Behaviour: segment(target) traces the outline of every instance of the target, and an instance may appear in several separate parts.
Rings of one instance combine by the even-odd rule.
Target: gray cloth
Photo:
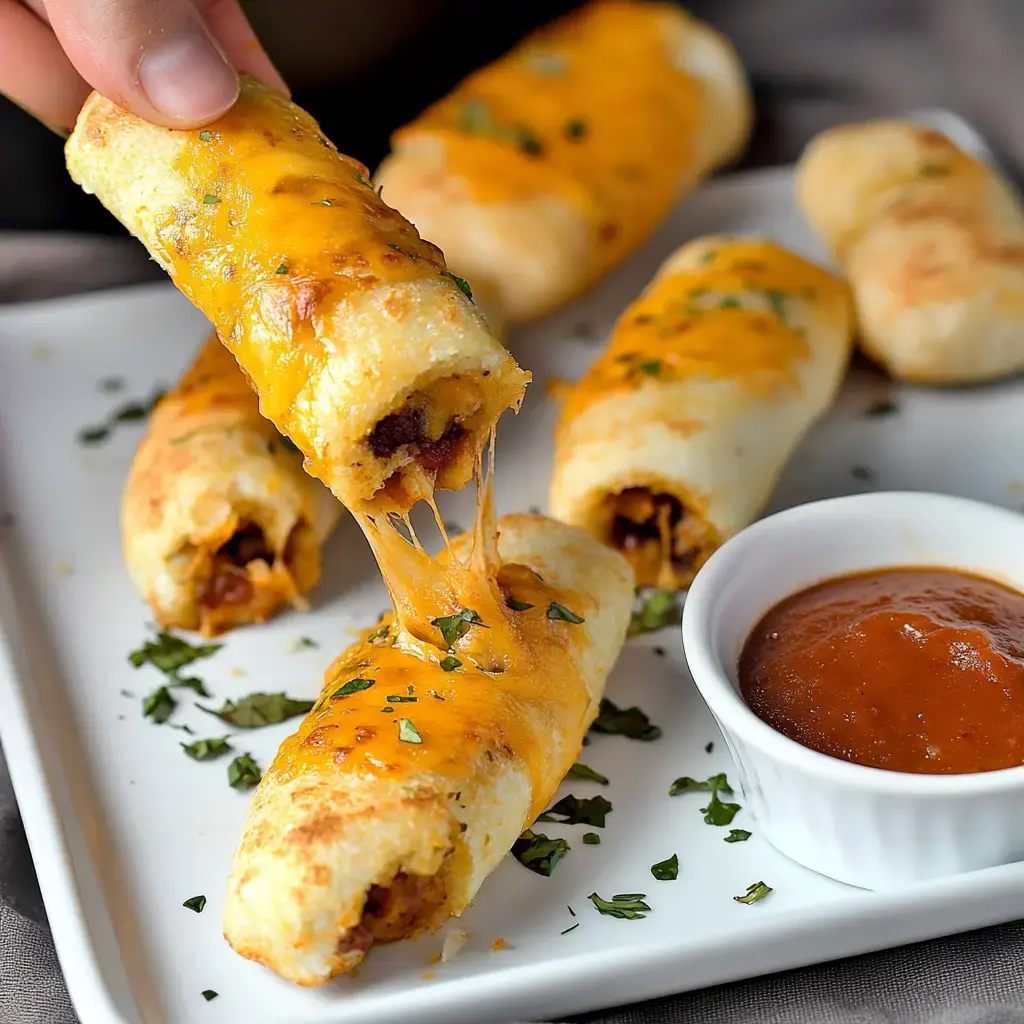
[[[716,23],[735,41],[754,81],[760,121],[748,163],[789,162],[814,131],[841,121],[927,106],[945,105],[975,122],[1011,166],[1024,167],[1024,62],[1024,3],[1012,0],[690,0],[690,9]],[[1014,924],[577,1018],[590,1024],[922,1024],[1024,1024],[1024,924]],[[52,946],[14,800],[0,758],[0,1024],[75,1024]],[[121,242],[47,237],[0,238],[0,301],[35,298],[149,279],[159,275],[138,248]]]

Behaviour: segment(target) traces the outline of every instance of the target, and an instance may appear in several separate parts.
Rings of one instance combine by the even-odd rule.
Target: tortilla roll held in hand
[[[342,505],[318,482],[303,472],[301,458],[260,414],[257,399],[234,360],[214,334],[174,389],[158,403],[132,464],[122,504],[122,539],[128,571],[161,626],[191,629],[210,636],[246,623],[266,621],[282,603],[299,603],[320,579],[320,546],[339,518]]]
[[[956,385],[995,379],[1024,370],[1024,210],[1016,193],[991,167],[961,150],[941,132],[915,123],[885,120],[844,126],[824,132],[810,143],[797,166],[797,194],[804,213],[847,273],[856,303],[861,348],[897,379],[918,383]]]
[[[224,934],[236,951],[300,985],[318,985],[357,966],[371,945],[409,938],[461,913],[519,836],[546,807],[577,756],[625,637],[632,603],[633,575],[625,559],[576,529],[538,515],[511,515],[500,519],[493,602],[437,622],[433,644],[399,631],[390,617],[345,651],[328,670],[322,695],[297,732],[283,743],[253,798],[229,880],[224,911]],[[453,543],[455,555],[468,558],[467,536]]]
[[[151,125],[95,93],[87,100],[65,150],[70,174],[86,191],[93,192],[144,245],[182,291],[210,320],[258,392],[261,411],[306,455],[306,468],[352,510],[384,502],[402,511],[437,488],[459,488],[469,480],[492,427],[505,408],[518,407],[528,378],[489,330],[464,281],[447,271],[441,252],[381,200],[363,165],[339,153],[308,114],[268,87],[243,76],[239,99],[230,111],[203,130],[179,131]]]
[[[811,424],[832,404],[848,362],[851,346],[851,311],[846,287],[824,270],[768,241],[710,236],[684,245],[665,262],[651,284],[618,320],[605,352],[566,396],[556,431],[556,454],[549,499],[552,513],[622,551],[635,567],[638,585],[686,587],[699,567],[725,539],[750,523],[765,505],[788,458]]]
[[[510,322],[530,320],[561,306],[610,271],[650,235],[681,197],[710,171],[734,157],[746,142],[751,124],[751,102],[744,72],[730,44],[710,27],[692,18],[674,4],[620,0],[595,0],[527,37],[507,55],[473,74],[392,137],[392,152],[375,175],[388,199],[444,251],[451,268],[476,283],[490,282]]]

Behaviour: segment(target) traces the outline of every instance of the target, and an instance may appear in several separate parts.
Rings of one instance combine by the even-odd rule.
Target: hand
[[[212,121],[231,106],[238,94],[237,68],[287,93],[287,88],[258,41],[237,0],[0,0],[0,91],[61,134],[69,132],[86,97],[93,88],[147,120],[167,127],[194,127]]]

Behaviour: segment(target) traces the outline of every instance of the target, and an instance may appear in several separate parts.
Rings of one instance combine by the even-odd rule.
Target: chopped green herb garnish
[[[547,619],[566,621],[573,624],[581,624],[585,622],[584,618],[578,615],[559,602],[551,601],[546,613]]]
[[[741,303],[736,297],[728,296],[720,301],[717,308],[724,309],[736,309],[741,308]]]
[[[203,895],[198,895],[184,901],[182,905],[186,908],[191,910],[198,914],[202,912],[206,905],[208,899]]]
[[[918,174],[923,177],[943,177],[948,176],[951,172],[951,167],[944,165],[926,162],[921,164],[918,170]]]
[[[371,190],[374,190],[374,188],[370,181],[367,180],[361,173],[357,172],[354,176],[356,181],[363,185]]]
[[[283,275],[288,273],[288,268],[286,264],[282,263],[275,269],[275,274]]]
[[[296,653],[305,650],[318,649],[319,645],[315,640],[305,636],[295,638],[289,646],[289,653]]]
[[[412,703],[417,702],[417,698],[414,696],[400,695],[387,695],[385,699],[386,699],[388,703]]]
[[[714,741],[709,741],[704,747],[706,754],[711,754],[714,748]]]
[[[560,935],[565,935],[573,931],[580,926],[580,922],[577,921],[576,923],[567,928],[560,932]]]
[[[351,679],[333,693],[331,695],[330,699],[339,699],[347,697],[357,692],[365,690],[374,685],[376,680],[358,677]]]
[[[639,364],[634,368],[637,371],[656,378],[662,371],[662,364],[660,360],[651,360]]]
[[[752,834],[750,831],[742,829],[731,829],[728,835],[724,837],[724,841],[730,843],[744,842],[750,838]]]
[[[145,641],[143,646],[127,655],[129,661],[136,669],[147,663],[151,664],[165,674],[173,674],[183,667],[197,660],[210,657],[222,648],[223,644],[212,644],[195,646],[167,631],[158,631],[156,641]]]
[[[84,428],[78,432],[77,437],[79,443],[86,445],[97,444],[107,439],[111,432],[110,427],[102,424],[97,425]]]
[[[717,255],[716,250],[707,250],[699,257],[698,262],[701,265],[706,265],[714,261]]]
[[[465,608],[459,612],[452,615],[440,617],[430,620],[430,624],[437,627],[440,631],[447,647],[452,648],[457,641],[468,631],[472,624],[486,628],[477,612],[471,609]]]
[[[406,256],[415,261],[419,258],[417,254],[407,250],[393,243],[387,243],[387,247]]]
[[[708,806],[701,808],[705,823],[717,826],[729,825],[737,813],[741,808],[739,804],[720,801],[718,797],[718,791],[713,791]]]
[[[689,776],[679,777],[670,785],[669,796],[676,796],[692,792],[719,792],[732,793],[733,791],[729,784],[725,773],[718,773],[701,782]]]
[[[650,869],[652,876],[658,880],[674,880],[678,878],[678,873],[679,867],[677,854],[673,854],[670,858],[652,865]]]
[[[463,663],[457,658],[453,656],[448,656],[440,661],[439,666],[444,672],[451,672],[462,666]]]
[[[780,320],[785,321],[786,315],[785,305],[786,293],[778,290],[768,290],[764,293],[768,299],[774,313]]]
[[[882,417],[894,414],[898,412],[899,408],[898,404],[891,400],[885,399],[873,401],[865,410],[865,415],[869,417]]]
[[[643,919],[652,908],[644,900],[646,894],[625,894],[614,896],[609,902],[603,899],[595,892],[588,896],[596,909],[602,914],[622,919]]]
[[[538,817],[537,821],[558,822],[565,824],[584,824],[601,828],[605,827],[607,814],[613,810],[612,804],[603,796],[599,795],[589,798],[580,799],[572,795],[567,795]]]
[[[308,712],[316,701],[291,699],[282,692],[274,693],[265,693],[259,692],[248,695],[237,702],[226,700],[222,707],[216,710],[198,705],[201,710],[213,715],[230,724],[240,728],[257,728],[280,723],[292,717]]]
[[[144,716],[152,719],[154,723],[159,724],[166,722],[175,709],[177,703],[166,686],[160,686],[143,699],[143,712]]]
[[[190,689],[199,696],[208,697],[212,696],[201,679],[195,676],[182,677],[172,673],[169,676],[171,686],[182,687]]]
[[[235,758],[228,767],[228,777],[229,785],[233,788],[245,788],[257,785],[261,778],[261,772],[257,764],[250,754],[246,753]]]
[[[311,203],[311,205],[320,205],[328,207],[332,206],[333,201],[328,198],[318,200]]]
[[[125,381],[123,377],[107,377],[100,380],[98,384],[99,391],[105,394],[113,394],[118,393],[124,389]]]
[[[578,141],[584,138],[588,132],[588,128],[585,122],[578,118],[570,118],[565,125],[564,131],[567,138],[573,141]]]
[[[515,611],[523,611],[531,609],[535,606],[530,603],[522,601],[510,596],[506,598],[506,606]]]
[[[202,991],[202,995],[204,999],[208,1002],[218,997],[218,993],[216,991],[209,989]]]
[[[876,478],[876,472],[869,467],[862,465],[854,465],[851,469],[851,474],[853,478],[861,482],[873,482]]]
[[[468,299],[473,300],[473,293],[470,285],[465,279],[454,274],[447,270],[443,270],[439,272],[444,276],[451,278]]]
[[[523,866],[536,873],[549,878],[555,866],[572,849],[566,839],[558,838],[552,839],[542,833],[536,833],[527,828],[514,843],[510,852]]]
[[[180,744],[187,755],[197,761],[213,760],[229,752],[233,749],[226,737],[202,739],[190,744]]]
[[[591,727],[592,732],[623,735],[629,738],[644,741],[654,741],[662,735],[660,728],[652,724],[647,716],[636,706],[621,711],[610,699],[602,698],[598,715]]]
[[[599,845],[601,842],[600,836],[596,833],[592,832],[587,832],[582,835],[582,840],[585,845]]]
[[[199,138],[201,141],[208,142],[212,140],[212,132],[208,130],[204,130],[199,133]]]
[[[399,733],[399,741],[417,744],[422,744],[422,737],[418,730],[412,721],[406,718],[398,719]]]
[[[734,896],[733,899],[737,902],[750,905],[759,901],[774,890],[763,881],[758,881],[747,887],[746,895],[740,896]]]
[[[644,596],[638,609],[633,611],[627,636],[632,637],[678,624],[681,620],[681,608],[676,590],[653,590]]]
[[[212,194],[206,194],[203,199],[203,203],[206,205],[213,205],[218,204],[222,201],[220,197]]]
[[[592,781],[605,785],[609,782],[607,777],[597,772],[588,766],[577,761],[568,771],[565,778]]]

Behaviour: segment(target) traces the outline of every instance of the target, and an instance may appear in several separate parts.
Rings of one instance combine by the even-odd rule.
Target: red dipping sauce
[[[829,580],[790,596],[768,611],[747,639],[739,661],[740,688],[747,705],[773,728],[807,747],[854,763],[910,773],[974,773],[1024,764],[1024,594],[989,579],[946,569],[924,567],[891,569]]]

